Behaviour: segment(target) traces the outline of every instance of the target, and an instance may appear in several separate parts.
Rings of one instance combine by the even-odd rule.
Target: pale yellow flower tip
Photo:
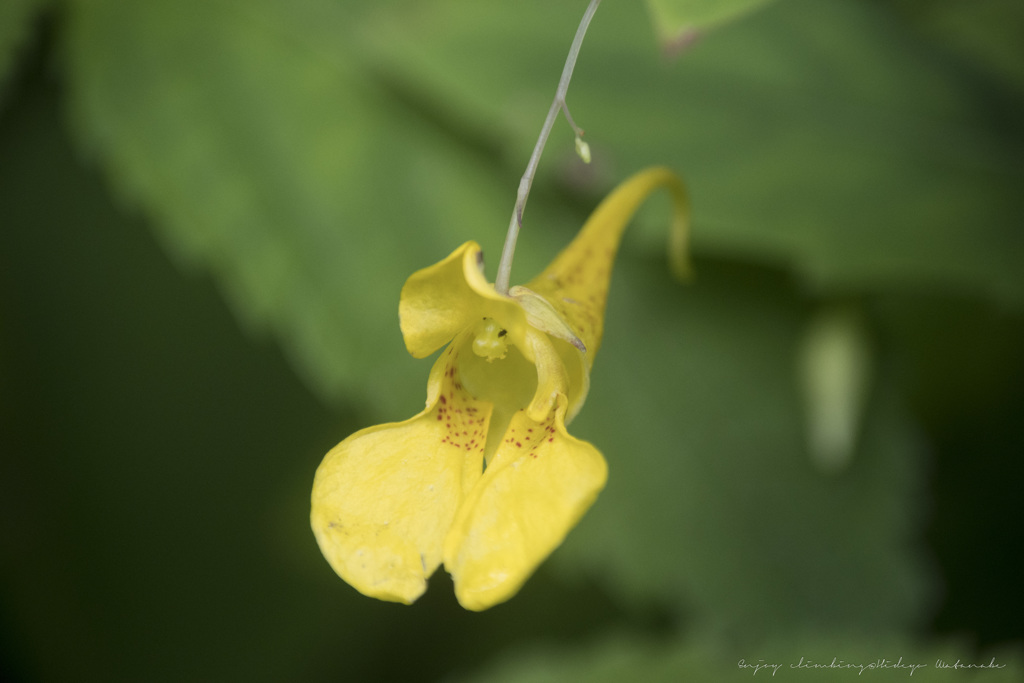
[[[838,473],[848,467],[855,451],[872,378],[872,358],[870,338],[862,316],[856,309],[838,306],[829,306],[817,311],[805,328],[799,348],[798,363],[800,386],[805,407],[807,440],[812,460],[824,473]]]

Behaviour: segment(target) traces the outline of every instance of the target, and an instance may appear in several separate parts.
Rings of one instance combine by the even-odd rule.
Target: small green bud
[[[584,142],[578,134],[575,138],[575,148],[577,154],[585,164],[589,164],[591,160],[591,155],[588,143]]]

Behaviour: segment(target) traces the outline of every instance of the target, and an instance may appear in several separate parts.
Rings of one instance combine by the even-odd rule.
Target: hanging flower
[[[399,308],[401,328],[408,351],[420,359],[449,344],[436,361],[428,379],[426,408],[412,419],[361,429],[330,450],[317,471],[312,494],[311,525],[323,554],[338,574],[360,592],[384,600],[411,603],[425,591],[428,578],[442,562],[453,577],[457,599],[467,609],[482,610],[511,598],[593,503],[606,481],[607,465],[597,448],[568,434],[566,426],[581,408],[588,392],[590,370],[601,340],[605,305],[613,262],[623,230],[642,201],[659,186],[670,190],[675,208],[670,253],[677,273],[685,269],[685,242],[688,223],[686,194],[678,177],[665,168],[643,171],[617,187],[600,205],[571,244],[531,283],[499,294],[483,275],[481,248],[474,242],[466,243],[441,262],[411,275],[402,290]]]

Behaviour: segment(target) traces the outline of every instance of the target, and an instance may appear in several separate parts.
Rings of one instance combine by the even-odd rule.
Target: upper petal
[[[438,359],[431,373],[427,409],[410,420],[371,427],[353,434],[329,452],[317,471],[312,492],[311,525],[323,554],[335,571],[348,583],[367,596],[410,604],[426,589],[426,580],[440,564],[444,539],[462,501],[481,476],[483,451],[491,408],[489,403],[476,400],[462,389],[457,369],[457,350],[453,345]]]
[[[532,327],[571,344],[580,351],[585,353],[587,349],[581,340],[576,336],[574,331],[547,299],[527,288],[522,286],[512,286],[509,291],[509,295],[523,307],[528,324]]]
[[[495,318],[508,332],[511,342],[521,342],[525,333],[525,316],[520,306],[509,297],[498,294],[484,276],[482,269],[482,251],[477,243],[471,241],[464,244],[439,263],[420,270],[410,276],[402,289],[399,308],[400,325],[407,348],[415,358],[426,357],[451,340],[459,333],[487,317]]]
[[[640,204],[656,189],[667,188],[671,194],[674,212],[670,243],[670,259],[675,272],[681,275],[688,270],[686,246],[689,224],[689,205],[685,188],[678,176],[669,169],[658,167],[639,172],[618,186],[601,202],[572,243],[539,275],[526,286],[544,296],[569,325],[586,348],[585,363],[589,370],[601,341],[605,306],[613,263],[623,231]]]

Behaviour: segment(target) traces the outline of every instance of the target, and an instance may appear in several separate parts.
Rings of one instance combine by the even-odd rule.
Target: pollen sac
[[[495,360],[502,359],[506,356],[508,345],[506,339],[507,332],[494,320],[490,318],[484,318],[482,322],[478,324],[474,332],[475,336],[472,345],[473,350],[476,355],[490,362]]]

